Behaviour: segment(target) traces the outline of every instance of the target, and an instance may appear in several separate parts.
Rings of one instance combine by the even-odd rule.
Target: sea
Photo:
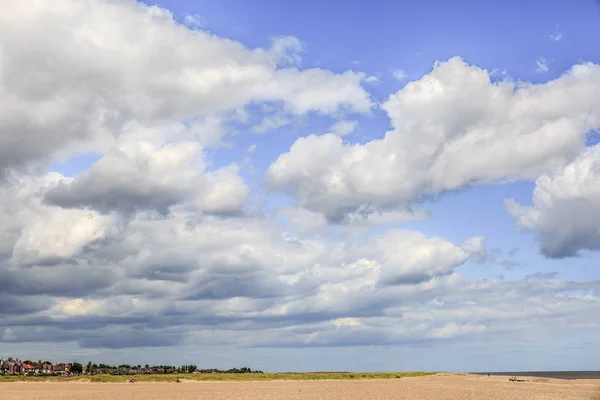
[[[560,379],[570,380],[577,379],[600,379],[600,371],[534,371],[526,372],[520,371],[522,372],[489,372],[490,375],[499,376],[529,377],[536,377]],[[474,374],[483,375],[488,375],[488,372],[477,372]]]

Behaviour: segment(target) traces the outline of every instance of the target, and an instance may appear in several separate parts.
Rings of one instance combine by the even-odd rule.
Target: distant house
[[[1,369],[4,374],[16,374],[21,373],[21,369],[22,363],[19,359],[14,359],[10,356],[6,361],[2,361],[0,370]]]
[[[43,363],[41,373],[44,374],[52,374],[53,372],[53,365],[50,363]]]
[[[32,364],[24,363],[21,366],[21,373],[27,374],[31,374],[35,373],[35,368]]]
[[[57,363],[57,364],[53,366],[53,372],[59,374],[66,374],[70,373],[71,365],[70,363]]]

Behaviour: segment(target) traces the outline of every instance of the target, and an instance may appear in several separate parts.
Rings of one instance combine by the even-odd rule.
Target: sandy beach
[[[186,381],[179,383],[134,383],[41,382],[0,383],[0,397],[4,400],[28,399],[33,400],[55,400],[67,398],[86,400],[115,400],[119,399],[142,400],[158,400],[169,399],[180,400],[197,399],[218,400],[283,399],[287,400],[304,399],[334,400],[339,399],[373,400],[382,399],[404,399],[408,400],[443,399],[467,400],[471,399],[526,400],[600,400],[600,380],[575,380],[571,381],[542,378],[532,378],[527,382],[509,382],[507,377],[467,376],[448,375],[382,380],[342,381],[281,381],[259,382],[196,382]]]

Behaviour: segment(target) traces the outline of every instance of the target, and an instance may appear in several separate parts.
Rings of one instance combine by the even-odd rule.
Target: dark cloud
[[[108,332],[103,336],[89,335],[77,341],[82,348],[99,348],[118,349],[136,347],[155,347],[174,346],[181,345],[183,341],[183,333],[179,332],[173,333],[165,330],[157,331],[150,331],[143,328],[137,329],[117,330],[112,332]]]
[[[55,187],[48,191],[44,197],[46,203],[57,205],[64,208],[91,208],[103,213],[109,213],[113,211],[117,211],[128,214],[140,209],[155,210],[164,215],[168,214],[169,208],[183,199],[183,194],[176,191],[169,191],[157,185],[144,185],[143,181],[137,180],[126,182],[119,182],[119,177],[109,176],[102,180],[92,175],[75,181],[70,184],[60,183]]]
[[[9,316],[18,316],[27,315],[47,309],[49,307],[47,299],[38,298],[31,296],[22,296],[16,295],[0,289],[0,320]]]
[[[415,272],[413,273],[409,273],[397,275],[392,276],[384,278],[381,282],[382,286],[393,285],[415,285],[423,283],[431,280],[434,276],[426,272]],[[445,274],[450,274],[450,271]],[[440,276],[440,274],[436,276]]]
[[[267,298],[281,296],[285,294],[285,290],[282,284],[266,276],[253,276],[249,275],[243,276],[222,276],[214,275],[195,284],[184,298],[186,300],[219,299],[225,299],[237,297],[260,298]]]
[[[511,200],[506,201],[506,207],[515,219],[519,227],[525,229],[533,231],[539,240],[542,254],[549,258],[556,259],[579,256],[581,251],[588,250],[595,251],[600,249],[600,198],[598,188],[600,180],[600,145],[596,145],[585,150],[571,163],[563,168],[555,171],[551,174],[542,176],[537,179],[532,201],[533,206],[523,206]]]
[[[27,267],[19,269],[0,269],[0,292],[16,296],[45,295],[68,296],[78,297],[90,295],[96,291],[110,286],[116,282],[116,276],[113,270],[106,268],[77,265],[62,265],[51,267]]]

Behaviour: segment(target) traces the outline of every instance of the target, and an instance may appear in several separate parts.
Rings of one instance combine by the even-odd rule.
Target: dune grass
[[[308,373],[257,373],[235,374],[172,374],[140,375],[102,375],[67,377],[38,377],[16,376],[0,376],[0,382],[46,382],[50,381],[65,382],[110,382],[114,383],[127,382],[133,378],[137,382],[175,382],[178,378],[181,380],[204,381],[261,381],[284,380],[355,380],[378,379],[394,379],[410,377],[418,377],[435,374],[431,372],[371,372],[365,373],[343,372],[310,372]]]

